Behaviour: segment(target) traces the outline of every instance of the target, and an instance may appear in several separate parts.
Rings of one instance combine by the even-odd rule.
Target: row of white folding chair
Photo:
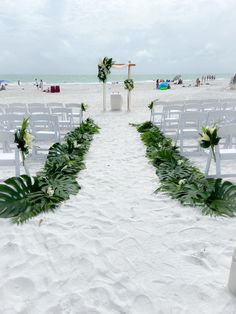
[[[9,104],[9,106],[5,107],[0,105],[0,114],[5,114],[3,113],[10,114],[48,114],[53,113],[54,109],[58,109],[60,108],[65,114],[65,109],[71,109],[74,117],[77,122],[76,124],[78,125],[82,122],[83,116],[83,112],[81,108],[81,105],[77,103],[66,103],[65,105],[62,103],[32,103],[28,104],[18,103],[11,103],[13,104]]]
[[[199,146],[197,142],[197,138],[198,138],[201,131],[202,126],[211,125],[223,126],[227,125],[231,123],[236,123],[236,111],[223,111],[211,111],[207,113],[205,112],[183,112],[179,114],[178,119],[174,120],[167,120],[163,125],[162,131],[166,134],[164,135],[171,137],[175,139],[176,145],[179,141],[180,151],[182,154],[185,148],[189,148],[193,146],[197,148],[197,152],[199,152]],[[185,143],[187,141],[191,139],[195,141],[193,141],[194,145],[190,145]]]
[[[163,107],[163,111],[161,112],[155,112],[151,114],[151,121],[155,124],[160,126],[161,128],[167,121],[171,120],[173,124],[173,122],[179,123],[178,122],[179,114],[183,112],[207,112],[205,113],[212,112],[221,110],[224,111],[235,111],[236,113],[236,108],[235,106],[231,106],[231,107],[227,104],[223,105],[221,104],[213,105],[208,104],[208,106],[204,105],[195,104],[189,105],[190,104],[186,105],[170,105]]]
[[[14,130],[20,128],[22,123],[22,120],[25,116],[25,118],[29,116],[31,122],[32,118],[35,122],[35,119],[40,118],[40,120],[43,116],[48,117],[55,116],[60,130],[62,131],[60,132],[66,131],[68,132],[74,128],[74,125],[73,116],[70,109],[62,108],[66,110],[65,111],[61,111],[61,109],[58,113],[57,109],[54,109],[55,111],[53,115],[51,114],[44,114],[39,113],[31,115],[27,115],[9,114],[0,115],[0,129]]]
[[[33,148],[32,153],[32,157],[35,159],[41,158],[43,156],[41,153],[48,150],[51,145],[56,142],[60,142],[66,133],[72,129],[72,126],[68,125],[63,122],[62,126],[57,116],[48,114],[36,114],[30,116],[30,130],[34,138]],[[15,130],[21,127],[23,117],[19,115],[2,115],[0,118],[0,123],[1,131],[6,131],[10,132],[14,135]]]

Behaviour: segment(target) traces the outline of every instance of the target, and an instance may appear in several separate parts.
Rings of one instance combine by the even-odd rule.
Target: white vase
[[[232,259],[231,269],[230,270],[228,286],[230,291],[236,296],[236,250],[235,248],[234,253]]]

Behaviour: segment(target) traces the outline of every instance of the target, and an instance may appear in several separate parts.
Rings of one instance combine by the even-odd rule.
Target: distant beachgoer
[[[194,86],[199,87],[200,86],[200,82],[201,83],[199,78],[197,78],[196,81],[196,85]]]
[[[159,83],[159,79],[157,79],[156,82],[156,88],[158,91]]]
[[[41,79],[39,84],[39,88],[43,91],[43,80]]]
[[[20,80],[18,80],[18,86],[20,86],[21,82],[20,84]]]
[[[39,86],[37,78],[35,78],[35,85],[37,88],[38,90],[39,88]]]

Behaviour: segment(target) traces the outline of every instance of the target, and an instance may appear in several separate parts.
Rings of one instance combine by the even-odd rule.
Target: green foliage
[[[136,125],[137,129],[141,134],[141,139],[147,147],[147,156],[151,161],[155,168],[160,180],[160,186],[155,192],[163,191],[174,199],[178,199],[183,205],[196,206],[202,208],[203,214],[225,216],[234,216],[236,212],[236,186],[230,182],[226,181],[224,182],[220,179],[209,179],[205,178],[198,168],[194,167],[188,159],[180,155],[178,148],[173,145],[171,139],[165,137],[158,127],[155,126],[149,121],[142,124]],[[210,129],[213,141],[218,143],[217,131]]]
[[[65,139],[65,143],[56,143],[51,146],[48,153],[47,159],[42,170],[33,178],[26,175],[18,177],[13,177],[0,184],[0,218],[12,218],[13,223],[22,223],[35,216],[43,212],[54,211],[59,204],[78,192],[80,188],[76,179],[77,173],[86,167],[83,161],[85,155],[89,148],[93,135],[99,131],[99,127],[89,118],[73,131],[68,133]]]
[[[81,103],[81,109],[84,113],[88,108],[88,105],[84,103]]]
[[[154,102],[152,101],[148,104],[148,107],[151,111],[153,108]]]
[[[128,90],[128,91],[132,91],[134,88],[134,83],[133,79],[126,79],[124,82],[124,88]]]
[[[100,81],[104,83],[107,81],[107,76],[110,74],[112,65],[114,64],[114,62],[112,58],[104,57],[102,61],[98,64],[98,74],[97,76],[99,80]]]
[[[17,145],[17,148],[21,151],[22,159],[23,157],[23,162],[24,164],[25,157],[29,154],[29,150],[32,143],[33,137],[28,131],[27,129],[29,125],[29,118],[24,118],[22,122],[21,128],[17,130],[16,131],[14,135],[15,139],[14,141]]]

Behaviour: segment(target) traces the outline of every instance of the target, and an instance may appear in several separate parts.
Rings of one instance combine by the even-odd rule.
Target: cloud
[[[217,0],[184,0],[180,1],[174,0],[165,1],[155,0],[56,0],[1,0],[0,22],[1,32],[1,51],[0,66],[2,73],[69,73],[73,74],[95,73],[98,59],[106,55],[110,56],[121,63],[130,60],[137,63],[136,73],[206,72],[235,72],[233,68],[236,49],[236,44],[233,39],[236,16],[236,3],[232,0],[223,1]]]

